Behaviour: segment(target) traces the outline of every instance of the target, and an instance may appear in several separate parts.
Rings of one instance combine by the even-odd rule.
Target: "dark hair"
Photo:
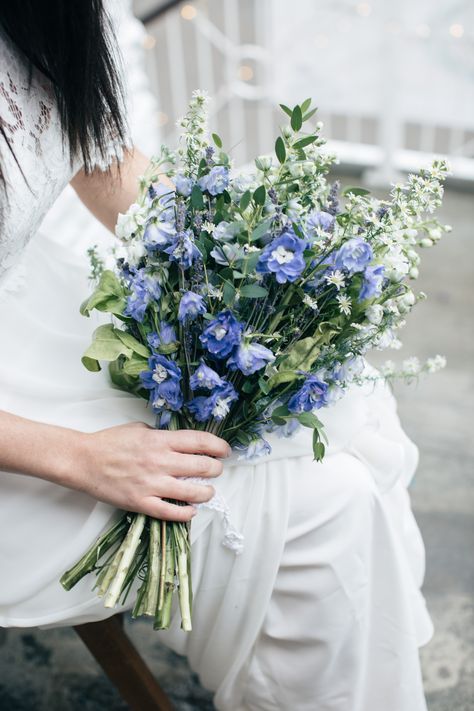
[[[74,156],[82,154],[86,172],[93,168],[93,155],[97,151],[105,158],[111,137],[124,141],[125,127],[121,109],[123,102],[122,87],[117,71],[117,51],[114,44],[114,36],[110,21],[103,7],[103,0],[23,0],[20,4],[8,1],[0,3],[0,24],[24,56],[30,70],[30,83],[34,69],[41,72],[52,82],[64,137],[69,146],[71,162]],[[12,152],[5,126],[0,116],[0,136]],[[0,163],[0,181],[4,181]]]

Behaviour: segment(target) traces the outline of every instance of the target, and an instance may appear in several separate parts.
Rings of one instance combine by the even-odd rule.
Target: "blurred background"
[[[160,0],[110,0],[118,31],[131,97],[129,112],[132,131],[139,148],[150,154],[163,142],[174,145],[177,120],[183,113],[193,88],[206,89],[212,97],[211,128],[221,135],[237,166],[272,150],[283,114],[275,108],[279,102],[292,105],[312,95],[319,109],[315,118],[323,121],[330,148],[341,158],[334,175],[344,183],[366,185],[382,195],[392,182],[428,163],[434,155],[445,155],[453,166],[440,218],[454,228],[434,250],[425,251],[418,287],[430,297],[413,312],[403,333],[404,349],[394,360],[413,353],[422,358],[439,353],[447,355],[448,369],[415,385],[396,387],[402,423],[420,449],[420,466],[410,493],[427,549],[427,570],[424,591],[435,625],[435,638],[421,651],[429,711],[474,710],[474,517],[473,458],[474,386],[474,256],[474,3],[470,0],[379,0],[199,0],[190,3]],[[0,630],[0,707],[2,711],[47,710],[116,711],[127,708],[72,630],[66,628],[55,630]],[[202,689],[183,661],[161,647],[158,635],[142,622],[127,623],[127,629],[179,711],[212,711],[211,695]],[[42,227],[80,252],[80,231],[101,233],[68,189]],[[75,223],[65,237],[65,214]]]

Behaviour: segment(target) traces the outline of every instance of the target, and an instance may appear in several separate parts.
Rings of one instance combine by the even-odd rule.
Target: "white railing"
[[[447,155],[456,179],[474,181],[474,91],[471,75],[474,70],[474,56],[472,52],[473,4],[468,0],[445,0],[443,12],[435,11],[429,0],[394,3],[389,0],[373,0],[373,4],[351,0],[200,0],[179,4],[147,24],[148,65],[160,107],[159,119],[165,140],[175,140],[175,121],[183,112],[192,89],[199,87],[213,95],[212,124],[230,147],[237,163],[247,162],[254,155],[271,151],[281,117],[274,107],[280,101],[297,103],[311,93],[318,99],[330,147],[340,156],[341,163],[367,172],[375,180],[383,182],[393,179],[399,171],[414,170],[435,154]],[[137,0],[138,11],[152,9],[154,0]]]

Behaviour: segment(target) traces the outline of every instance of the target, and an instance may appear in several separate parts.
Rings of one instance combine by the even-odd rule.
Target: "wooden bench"
[[[75,626],[75,630],[84,643],[123,698],[133,711],[173,711],[173,707],[169,699],[157,682],[146,664],[124,631],[122,615],[117,615],[103,621]]]

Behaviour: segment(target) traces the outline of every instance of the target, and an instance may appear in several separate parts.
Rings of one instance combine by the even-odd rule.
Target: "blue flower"
[[[166,345],[173,343],[177,341],[176,333],[174,327],[170,324],[164,321],[160,321],[159,332],[160,333],[152,332],[147,335],[147,341],[150,346],[154,349],[158,349],[162,345]]]
[[[359,301],[379,296],[381,294],[384,277],[384,265],[376,265],[374,266],[368,266],[364,271],[362,286],[361,287],[358,298]]]
[[[194,236],[191,230],[187,230],[177,235],[173,240],[170,246],[163,251],[170,255],[171,260],[180,263],[185,269],[189,268],[197,257],[202,256],[194,241]]]
[[[242,451],[242,455],[239,455],[239,459],[244,459],[248,460],[264,456],[271,453],[271,446],[263,437],[258,437],[252,440],[246,447],[242,446],[237,446],[236,449]]]
[[[239,369],[245,375],[250,375],[265,367],[268,363],[272,363],[275,359],[275,357],[271,350],[258,343],[249,343],[241,342],[227,361],[227,365],[233,370]]]
[[[229,355],[233,348],[240,343],[243,330],[243,325],[235,318],[230,310],[224,310],[218,314],[216,318],[209,324],[200,337],[201,342],[207,350],[218,358],[223,358]]]
[[[193,391],[202,388],[212,390],[217,387],[221,387],[225,384],[225,380],[220,377],[214,370],[201,361],[201,363],[191,377],[189,382],[190,386]]]
[[[290,399],[288,403],[288,411],[295,413],[301,413],[306,411],[310,411],[324,407],[327,403],[328,384],[320,380],[315,376],[309,376],[300,390],[295,393]]]
[[[321,230],[325,232],[328,232],[334,227],[335,217],[329,213],[324,211],[312,210],[308,215],[306,223],[306,228],[309,233],[312,234]]]
[[[157,301],[161,298],[161,289],[157,281],[151,275],[146,273],[143,268],[130,275],[129,286],[132,293],[128,296],[126,306],[123,315],[128,316],[141,323],[144,319],[146,310],[150,302],[154,300]]]
[[[206,313],[206,304],[204,299],[202,296],[191,291],[187,291],[182,295],[179,306],[178,319],[181,323],[187,320],[191,321],[195,320],[197,316]]]
[[[339,269],[345,269],[351,274],[363,271],[368,264],[373,258],[373,252],[371,246],[360,237],[354,237],[342,245],[337,252],[335,258],[335,266]]]
[[[229,382],[224,382],[224,385],[215,388],[209,396],[202,396],[196,397],[187,403],[187,407],[198,422],[204,422],[212,417],[218,421],[224,419],[229,412],[231,403],[238,399],[238,395],[233,386]]]
[[[229,185],[229,170],[223,166],[214,166],[209,172],[209,173],[199,179],[198,183],[200,188],[204,191],[206,191],[212,195],[215,196],[223,192]]]
[[[257,273],[275,273],[278,283],[293,282],[297,279],[304,270],[306,265],[303,257],[303,253],[306,246],[306,242],[298,237],[291,231],[287,231],[282,234],[271,241],[264,249],[261,254],[256,267]]]
[[[177,174],[175,178],[175,185],[177,193],[185,197],[189,197],[192,191],[193,185],[194,184],[192,179],[181,174]]]
[[[181,381],[182,377],[181,370],[175,362],[160,355],[152,355],[148,361],[148,365],[149,369],[140,373],[140,379],[143,386],[150,391],[150,401],[155,412],[159,413],[164,410],[179,411],[183,404],[183,396],[181,390]]]
[[[143,241],[147,249],[152,252],[158,250],[164,250],[176,237],[176,231],[174,225],[170,222],[159,220],[161,221],[148,223],[144,233]]]

